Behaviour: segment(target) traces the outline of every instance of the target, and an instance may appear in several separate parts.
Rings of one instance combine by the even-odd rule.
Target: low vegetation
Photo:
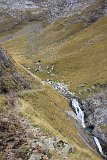
[[[1,95],[0,96],[0,113],[5,114],[9,113],[8,112],[8,108],[7,103],[5,96]]]
[[[3,45],[12,55],[15,60],[19,62],[23,65],[27,64],[30,68],[33,73],[35,73],[35,63],[40,59],[43,67],[43,71],[36,74],[44,80],[48,79],[52,79],[58,81],[64,81],[64,83],[68,84],[71,90],[79,94],[78,87],[83,84],[88,89],[94,85],[97,86],[94,92],[98,92],[101,88],[100,86],[102,86],[107,83],[106,80],[107,79],[106,72],[106,68],[107,60],[106,51],[107,47],[106,46],[107,38],[106,34],[107,30],[107,17],[105,16],[84,30],[80,26],[83,24],[81,23],[74,25],[69,25],[69,27],[64,27],[63,19],[56,23],[54,23],[49,26],[41,33],[36,35],[32,34],[17,38],[11,41],[4,44]],[[57,76],[51,76],[51,74],[47,74],[48,71],[46,67],[51,68],[51,66],[54,66],[54,70],[53,73]],[[93,93],[94,90],[87,92],[81,91],[84,95],[83,97]],[[67,26],[69,24],[69,23],[65,25]],[[26,56],[26,61],[24,60]],[[66,34],[69,33],[69,36]],[[31,39],[32,45],[30,42]],[[63,38],[60,36],[64,36]]]
[[[69,143],[74,147],[75,147],[75,153],[73,153],[69,156],[75,160],[78,158],[81,160],[90,159],[94,160],[95,158],[100,159],[100,157],[98,158],[96,154],[89,150],[88,147],[85,146],[83,142],[82,142],[77,130],[74,125],[75,123],[76,122],[72,119],[73,124],[72,122],[71,124],[71,119],[67,118],[66,114],[64,113],[66,110],[70,110],[70,109],[65,99],[59,94],[48,86],[46,87],[45,87],[43,91],[36,92],[36,91],[29,92],[23,93],[20,94],[19,99],[21,106],[20,115],[29,119],[33,125],[34,126],[41,126],[42,129],[46,132],[53,136],[56,136],[65,141]]]
[[[56,136],[72,145],[75,149],[75,153],[71,153],[70,158],[74,160],[80,159],[78,160],[98,160],[102,159],[97,153],[88,148],[81,139],[81,138],[76,128],[77,122],[71,118],[68,118],[65,112],[71,110],[66,100],[58,93],[49,86],[42,82],[42,80],[46,81],[48,79],[68,84],[69,89],[74,92],[81,97],[84,98],[94,93],[95,92],[99,92],[106,83],[107,85],[107,53],[106,55],[107,47],[107,16],[104,16],[94,23],[89,22],[88,24],[83,20],[74,23],[74,17],[68,17],[65,19],[61,19],[47,26],[44,30],[39,33],[31,33],[17,37],[11,40],[1,44],[13,58],[15,62],[17,69],[30,85],[30,87],[23,91],[18,92],[18,99],[21,106],[19,114],[21,116],[29,119],[33,126],[37,126],[41,127],[44,131],[53,136]],[[1,102],[0,108],[0,112],[7,113],[7,103],[4,96],[1,96],[0,100]],[[4,79],[5,79],[5,85],[9,87],[9,91],[13,87],[17,85],[14,81],[8,81],[5,77],[7,77],[7,70]],[[42,69],[41,70],[37,70],[36,66],[39,61]],[[9,33],[5,32],[0,36],[8,35]],[[102,3],[102,1],[98,1],[98,3]],[[85,13],[81,13],[84,15]],[[52,67],[54,67],[52,71]]]

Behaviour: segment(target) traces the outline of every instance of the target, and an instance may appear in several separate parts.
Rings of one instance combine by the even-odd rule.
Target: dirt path
[[[21,105],[18,99],[18,97],[17,93],[13,92],[11,92],[6,95],[9,112],[8,113],[5,117],[3,116],[0,117],[0,158],[4,159],[5,160],[15,160],[13,159],[20,160],[34,160],[32,159],[39,160],[52,160],[57,159],[54,157],[57,157],[59,159],[64,160],[66,156],[66,160],[70,160],[70,158],[68,157],[71,152],[72,154],[73,149],[70,145],[60,140],[56,137],[50,137],[49,134],[48,134],[43,131],[38,127],[34,127],[30,124],[28,120],[22,117],[20,117],[19,112]],[[2,136],[2,141],[1,139]],[[60,144],[60,149],[59,147]],[[51,150],[51,155],[50,153]]]
[[[34,156],[36,160],[43,157],[43,160],[49,160],[49,158],[45,151],[46,148],[43,146],[39,146],[39,143],[43,142],[41,140],[42,137],[47,138],[49,138],[46,133],[45,133],[39,128],[35,128],[30,124],[28,120],[19,116],[19,111],[21,106],[18,100],[18,98],[17,93],[13,92],[9,92],[6,96],[8,107],[8,115],[4,117],[1,116],[0,119],[0,125],[1,129],[0,132],[0,136],[2,136],[2,139],[0,147],[0,159],[2,155],[4,160],[11,160],[16,159],[27,160]],[[35,152],[32,151],[36,150],[35,151]]]
[[[45,85],[47,83],[43,81],[38,77],[29,70],[25,68],[25,67],[18,63],[18,67],[19,65],[22,69],[23,67],[23,71],[24,70],[32,77],[38,81],[43,85]]]

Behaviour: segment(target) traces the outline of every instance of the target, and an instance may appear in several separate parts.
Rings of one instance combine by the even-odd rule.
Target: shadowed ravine
[[[0,85],[0,160],[82,160],[107,160],[107,0],[0,0]]]
[[[67,85],[62,84],[64,83],[59,83],[48,80],[48,84],[52,85],[53,88],[62,94],[66,97],[70,105],[76,114],[77,119],[76,119],[82,126],[84,128],[87,130],[88,127],[88,129],[90,128],[85,125],[85,117],[84,113],[81,108],[80,105],[81,107],[80,101],[79,103],[79,98],[77,96],[76,97],[74,93],[70,92],[68,88],[67,89]],[[99,139],[93,135],[92,134],[92,138],[95,143],[97,148],[98,148],[99,153],[106,159],[107,159],[107,156],[105,155],[101,145]],[[68,111],[68,113],[71,117],[72,115],[71,113],[70,115]]]

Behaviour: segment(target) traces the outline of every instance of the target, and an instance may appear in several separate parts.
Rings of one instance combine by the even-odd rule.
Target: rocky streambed
[[[90,136],[90,137],[93,141],[97,149],[104,158],[107,159],[107,88],[105,88],[103,92],[95,95],[85,100],[82,100],[73,93],[69,91],[69,90],[66,84],[54,82],[50,80],[47,80],[48,84],[52,85],[53,88],[61,93],[68,101],[74,112],[71,112],[67,111],[67,114],[77,120],[81,126],[81,128],[83,127],[87,132]]]

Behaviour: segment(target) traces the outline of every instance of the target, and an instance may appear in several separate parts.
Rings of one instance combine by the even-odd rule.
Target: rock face
[[[10,56],[2,49],[0,49],[0,93],[6,93],[10,90],[18,90],[28,88],[30,87],[28,83],[17,71],[15,67],[14,62]]]
[[[51,11],[50,16],[52,20],[56,20],[60,18],[66,17],[74,14],[80,14],[81,12],[82,11],[87,7],[91,5],[91,4],[95,2],[94,0],[89,0],[91,1],[87,0],[83,1],[85,0],[80,1],[82,0],[49,0],[49,6],[51,6]]]
[[[64,18],[71,16],[72,16],[72,23],[84,22],[84,27],[86,27],[100,18],[102,15],[107,14],[107,7],[106,0],[100,0],[102,1],[94,0],[39,0],[1,0],[0,3],[0,32],[2,32],[15,28],[22,23],[35,21],[46,22],[51,23],[59,19]]]
[[[101,143],[102,146],[107,156],[107,87],[103,92],[92,96],[92,97],[87,99],[87,100],[83,102],[83,106],[82,110],[83,109],[85,113],[85,116],[86,122],[88,126],[93,126],[93,130],[92,131],[93,135],[97,137]]]
[[[46,19],[50,22],[57,20],[57,19],[67,17],[75,14],[76,15],[80,15],[82,11],[83,13],[87,7],[97,4],[97,0],[39,0],[41,1],[35,0],[1,0],[0,3],[0,15],[1,13],[0,22],[2,22],[7,17],[14,19],[17,19],[18,21],[25,20],[37,20],[38,18],[41,19],[41,17]],[[90,12],[89,15],[91,14],[93,18],[95,17],[99,17],[99,14],[106,12],[106,3],[104,0],[99,4],[97,5],[95,11]],[[103,5],[103,11],[100,7],[102,7]],[[99,7],[100,12],[97,11]]]
[[[96,139],[97,143],[97,146],[100,146],[101,149],[99,150],[100,152],[104,157],[107,156],[107,88],[104,88],[104,91],[101,93],[94,95],[90,98],[89,98],[85,101],[81,100],[80,98],[75,96],[72,92],[70,92],[67,86],[62,83],[52,82],[54,81],[48,80],[46,81],[50,84],[51,84],[54,89],[58,91],[63,95],[66,97],[69,102],[69,103],[73,110],[74,108],[74,112],[66,112],[67,115],[72,117],[82,124],[82,126],[93,139]],[[93,145],[93,142],[91,142],[91,145]],[[104,150],[104,154],[103,152]]]

